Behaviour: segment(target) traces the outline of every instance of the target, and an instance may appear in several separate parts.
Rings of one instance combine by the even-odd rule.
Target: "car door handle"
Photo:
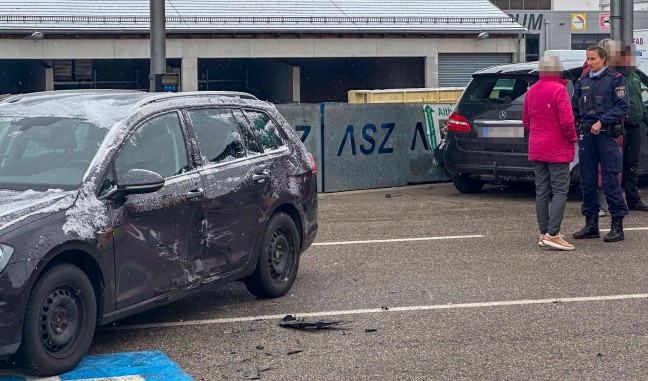
[[[267,170],[264,170],[260,173],[256,173],[252,175],[252,180],[254,181],[261,182],[259,183],[266,181],[264,180],[268,177],[269,173]]]
[[[185,197],[188,199],[193,199],[197,198],[202,197],[204,193],[202,189],[194,189],[196,190],[192,190],[186,193]]]

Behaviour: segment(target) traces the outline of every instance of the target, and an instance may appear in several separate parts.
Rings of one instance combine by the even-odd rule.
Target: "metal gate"
[[[487,67],[501,64],[512,63],[512,55],[508,53],[506,54],[438,54],[438,65],[439,87],[465,87],[470,80],[473,73]]]

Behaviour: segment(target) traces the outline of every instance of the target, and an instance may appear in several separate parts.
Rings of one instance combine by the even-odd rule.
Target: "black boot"
[[[619,241],[624,240],[624,235],[622,223],[623,221],[623,217],[612,217],[611,225],[611,229],[608,234],[605,235],[604,240],[606,242],[615,242]]]
[[[599,225],[599,219],[598,215],[590,214],[586,215],[585,227],[572,235],[574,239],[600,238]]]

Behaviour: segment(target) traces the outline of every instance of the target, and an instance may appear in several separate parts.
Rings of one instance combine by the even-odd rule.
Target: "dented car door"
[[[187,111],[187,115],[198,144],[201,163],[199,171],[205,185],[205,193],[202,205],[205,219],[202,228],[203,238],[201,260],[209,277],[218,277],[240,269],[249,260],[252,248],[264,225],[262,205],[265,191],[268,183],[263,165],[252,159],[260,153],[251,140],[251,135],[242,129],[229,108],[201,108]]]
[[[117,308],[121,308],[183,288],[199,280],[203,273],[199,262],[200,248],[200,223],[202,219],[200,205],[203,193],[200,175],[191,165],[178,113],[173,112],[149,119],[137,128],[122,147],[114,162],[114,172],[117,179],[128,170],[136,168],[157,172],[165,178],[165,186],[154,193],[132,195],[118,207],[113,227],[115,259],[116,295]]]

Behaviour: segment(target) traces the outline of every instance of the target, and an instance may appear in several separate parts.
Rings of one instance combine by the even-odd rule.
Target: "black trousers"
[[[624,130],[623,153],[623,163],[622,186],[625,190],[626,200],[627,205],[630,206],[637,204],[641,201],[638,188],[638,177],[637,172],[641,150],[641,123],[636,124],[624,123]]]

